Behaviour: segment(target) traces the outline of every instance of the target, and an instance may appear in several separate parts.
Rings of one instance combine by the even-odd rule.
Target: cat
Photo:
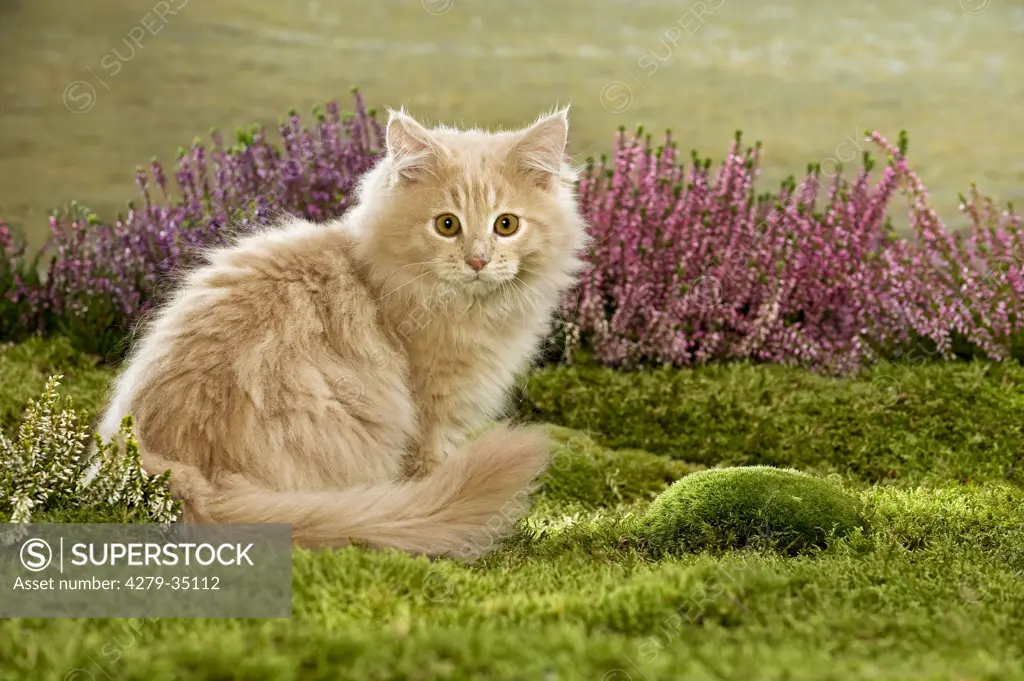
[[[182,501],[184,522],[290,523],[296,545],[327,549],[351,544],[472,560],[487,552],[522,516],[549,460],[549,444],[540,427],[497,424],[515,382],[537,356],[563,295],[575,285],[590,238],[574,192],[578,175],[567,158],[568,108],[544,115],[524,129],[495,132],[424,126],[403,110],[389,112],[383,158],[359,181],[355,204],[338,220],[317,224],[293,217],[210,252],[144,325],[114,384],[97,432],[106,440],[117,436],[123,416],[131,414],[144,468],[151,476],[169,469],[171,494]]]

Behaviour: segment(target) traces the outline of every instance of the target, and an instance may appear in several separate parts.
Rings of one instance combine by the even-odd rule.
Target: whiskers
[[[513,279],[523,286],[528,293],[523,296],[533,307],[538,314],[543,314],[539,307],[539,302],[551,294],[547,291],[539,291],[536,284],[532,284],[517,274]],[[537,278],[542,282],[549,284],[552,289],[558,290],[557,282],[554,277],[549,274],[531,269],[520,265],[519,271],[524,272]],[[561,312],[557,304],[553,306],[553,312],[560,322],[564,325],[566,321]]]
[[[408,267],[418,266],[422,268],[433,263],[429,260],[416,263],[410,263],[397,268],[387,277],[381,287],[382,290],[385,290],[389,281],[402,270]],[[373,302],[380,302],[382,301],[397,291],[429,274],[429,271],[423,271],[417,276],[387,292]]]

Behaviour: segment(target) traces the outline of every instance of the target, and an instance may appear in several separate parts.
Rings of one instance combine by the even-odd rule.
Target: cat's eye
[[[434,221],[434,225],[437,232],[443,236],[450,237],[457,235],[461,228],[459,220],[455,215],[448,213],[437,216]]]
[[[502,236],[510,236],[516,233],[519,228],[519,218],[512,214],[501,214],[496,220],[494,224],[494,229],[496,233]]]

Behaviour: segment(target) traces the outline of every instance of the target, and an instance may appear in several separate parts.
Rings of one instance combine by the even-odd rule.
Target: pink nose
[[[481,270],[488,264],[489,260],[484,259],[479,257],[472,257],[466,261],[469,266],[475,271],[479,272]]]

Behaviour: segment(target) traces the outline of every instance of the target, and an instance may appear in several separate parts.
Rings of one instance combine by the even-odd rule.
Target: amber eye
[[[519,218],[512,214],[502,214],[495,220],[494,227],[496,233],[502,236],[510,236],[516,233],[519,227]]]
[[[443,236],[450,237],[457,235],[460,230],[460,223],[458,218],[452,214],[442,214],[435,218],[434,225],[437,232]]]

